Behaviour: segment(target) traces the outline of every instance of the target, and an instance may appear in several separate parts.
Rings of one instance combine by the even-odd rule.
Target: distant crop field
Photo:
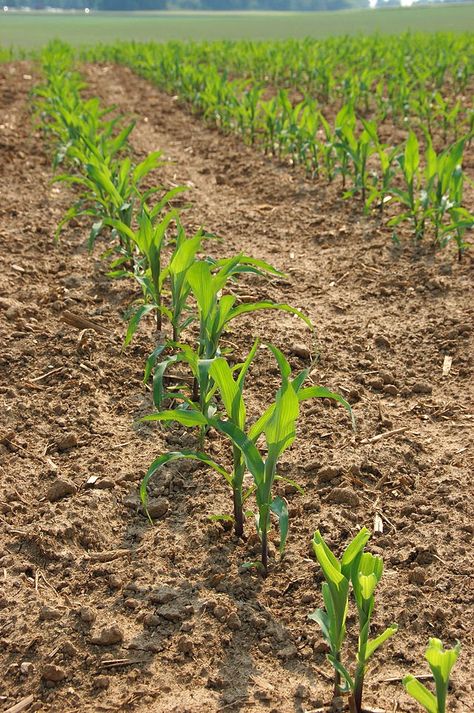
[[[293,14],[285,13],[234,13],[230,14],[214,13],[106,13],[85,15],[79,14],[70,15],[43,13],[2,13],[0,19],[0,44],[4,46],[17,46],[25,48],[40,47],[53,38],[58,38],[76,45],[123,40],[145,41],[238,39],[245,38],[255,40],[311,37],[324,38],[332,35],[381,33],[394,34],[408,30],[419,31],[463,31],[474,26],[474,4],[461,6],[327,12]]]

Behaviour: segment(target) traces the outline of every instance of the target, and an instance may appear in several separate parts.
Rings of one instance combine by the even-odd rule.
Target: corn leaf
[[[228,320],[229,321],[242,314],[248,313],[264,309],[274,309],[292,314],[297,316],[304,321],[312,331],[314,328],[309,318],[299,310],[287,304],[274,303],[269,301],[263,301],[261,302],[240,304],[233,309],[230,314]]]
[[[365,653],[365,661],[368,661],[376,650],[389,638],[395,634],[398,630],[398,627],[395,623],[385,630],[382,634],[368,642]]]
[[[135,312],[129,321],[128,327],[123,345],[124,347],[128,346],[134,335],[142,318],[157,308],[152,304],[146,304],[139,307]]]
[[[413,675],[408,675],[403,678],[403,684],[407,692],[419,703],[425,708],[428,713],[440,713],[439,711],[436,697],[419,681]]]
[[[245,433],[234,424],[229,421],[223,421],[219,419],[212,419],[211,424],[220,431],[230,437],[233,442],[241,451],[245,459],[248,470],[252,475],[258,487],[263,483],[265,466],[260,454],[252,441],[247,437]]]
[[[280,537],[279,550],[280,554],[283,554],[285,548],[289,525],[289,517],[287,503],[283,498],[276,496],[273,500],[270,506],[270,510],[277,516],[279,523]]]

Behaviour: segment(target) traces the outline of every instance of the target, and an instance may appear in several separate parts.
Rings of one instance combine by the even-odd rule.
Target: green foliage
[[[374,593],[383,571],[383,559],[363,551],[370,536],[368,528],[363,528],[346,549],[340,561],[334,556],[318,530],[313,537],[313,548],[326,580],[321,587],[325,609],[318,609],[308,617],[318,623],[331,651],[327,657],[335,669],[335,697],[342,692],[349,692],[350,713],[361,713],[364,680],[367,663],[378,648],[398,630],[395,624],[373,639],[369,638],[371,619],[375,603]],[[355,676],[351,675],[348,668],[341,660],[341,651],[346,633],[346,619],[351,583],[357,608],[359,621],[359,635]]]
[[[418,680],[413,675],[407,675],[403,680],[403,684],[408,693],[429,713],[445,713],[450,674],[452,669],[458,658],[460,651],[460,645],[458,642],[454,648],[445,650],[441,641],[436,638],[431,638],[425,654],[426,661],[427,660],[433,675],[435,683],[436,696]]]
[[[268,567],[268,533],[270,529],[272,512],[279,522],[280,534],[280,554],[284,552],[288,530],[288,513],[286,502],[273,492],[274,482],[282,479],[277,473],[278,461],[284,451],[290,447],[296,435],[296,425],[299,415],[299,405],[302,401],[313,398],[326,398],[335,400],[345,407],[352,416],[350,405],[340,396],[323,387],[314,386],[308,387],[303,386],[309,370],[305,370],[292,380],[290,366],[281,351],[269,344],[269,347],[279,367],[281,384],[274,401],[250,428],[246,423],[246,409],[243,397],[244,379],[255,356],[258,344],[255,343],[245,362],[233,371],[225,359],[221,357],[196,360],[194,370],[204,372],[210,386],[207,391],[207,401],[199,403],[199,408],[180,408],[144,416],[143,421],[175,421],[186,426],[212,427],[227,437],[232,442],[233,470],[226,478],[233,489],[234,517],[236,534],[241,535],[243,531],[243,506],[248,497],[254,493],[257,507],[254,517],[262,545],[262,556],[260,566],[266,575]],[[216,405],[212,405],[211,398],[216,391],[220,396],[227,418],[223,419],[216,411]],[[254,487],[243,493],[243,480],[246,469],[252,475]],[[262,435],[265,441],[265,447],[260,449],[256,443]],[[146,482],[156,470],[149,469]],[[178,354],[174,359],[183,358]]]
[[[206,361],[205,368],[220,394],[228,418],[242,430],[246,428],[246,409],[243,397],[245,378],[257,351],[259,341],[256,341],[243,364],[232,370],[224,357],[216,358],[212,362]],[[245,462],[239,447],[233,446],[233,471],[229,474],[222,469],[218,470],[225,478],[232,489],[235,534],[239,537],[243,536],[244,518],[243,505],[253,490],[243,493],[243,481],[245,473]],[[143,421],[174,421],[186,426],[198,426],[205,429],[211,425],[210,409],[208,404],[204,404],[204,409],[200,411],[182,408],[163,412],[144,417]],[[144,479],[141,488],[142,499],[146,504],[146,487],[149,480],[159,468],[152,465]],[[193,371],[199,379],[199,373],[205,366],[194,363]],[[233,378],[236,371],[238,378]],[[179,353],[174,361],[180,357]]]
[[[334,556],[318,530],[314,535],[313,542],[313,550],[322,569],[326,581],[322,586],[322,593],[325,609],[318,609],[308,617],[318,623],[330,650],[331,661],[335,667],[335,682],[336,696],[340,685],[340,673],[337,666],[340,662],[341,650],[346,634],[346,620],[350,585],[351,569],[354,560],[364,548],[370,536],[370,532],[364,527],[347,547],[340,561]]]
[[[463,204],[462,183],[454,177],[446,191],[435,199],[425,174],[425,164],[434,132],[441,131],[448,146],[442,153],[457,155],[460,175],[464,147],[472,135],[472,109],[459,100],[450,100],[452,84],[464,86],[474,64],[468,36],[438,35],[434,36],[404,35],[397,38],[335,38],[322,42],[313,40],[257,43],[239,42],[145,44],[124,43],[89,51],[86,57],[119,61],[190,104],[194,110],[225,132],[236,132],[248,143],[261,146],[265,152],[304,168],[308,176],[334,181],[340,176],[344,198],[359,197],[366,213],[378,207],[390,228],[410,224],[415,243],[429,234],[437,248],[455,242],[460,256],[467,246],[464,233],[474,225],[471,214]],[[409,129],[408,139],[403,147],[383,144],[378,135],[379,126],[388,121]],[[333,124],[325,115],[327,103],[339,108]],[[420,149],[421,133],[426,141],[426,150]]]
[[[405,188],[392,187],[392,192],[406,210],[389,221],[388,225],[395,227],[405,220],[412,221],[415,239],[420,241],[424,236],[429,223],[432,227],[436,243],[444,246],[453,238],[457,246],[459,258],[467,245],[464,241],[465,230],[474,227],[474,216],[462,206],[464,177],[462,165],[464,147],[466,142],[465,138],[452,145],[439,154],[435,152],[430,135],[426,134],[426,150],[423,157],[415,133],[410,132],[404,151],[398,158],[405,182]]]

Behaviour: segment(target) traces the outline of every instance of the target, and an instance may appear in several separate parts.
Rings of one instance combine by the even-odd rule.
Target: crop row
[[[438,36],[422,43],[422,51],[410,37],[390,41],[375,62],[368,61],[385,45],[378,38],[361,40],[354,67],[347,68],[347,57],[344,63],[345,75],[338,69],[343,49],[352,59],[355,40],[329,40],[323,43],[304,42],[266,43],[261,51],[259,43],[225,43],[214,50],[212,45],[148,44],[123,43],[95,48],[83,54],[86,58],[124,63],[166,91],[177,94],[223,131],[239,133],[248,144],[261,146],[266,153],[302,166],[308,176],[332,182],[339,177],[343,197],[359,199],[366,214],[376,214],[392,228],[394,240],[399,241],[398,226],[407,223],[416,242],[428,235],[438,248],[454,241],[460,258],[467,245],[466,232],[474,226],[474,215],[465,207],[464,188],[467,178],[462,166],[465,147],[471,145],[474,126],[474,110],[465,111],[464,102],[460,97],[452,107],[436,88],[444,83],[452,89],[458,82],[465,89],[472,75],[472,59],[465,37],[457,40],[449,36]],[[288,79],[291,88],[270,87],[258,81],[260,61],[274,70],[272,49],[277,62],[276,76],[281,80],[285,72],[278,70],[283,57],[289,61],[283,67],[300,67],[301,71]],[[318,73],[324,65],[333,81],[327,99],[314,98],[315,90],[307,89],[305,79],[311,65]],[[400,146],[384,141],[387,120],[400,122],[408,131],[408,138]],[[342,99],[342,105],[332,119],[323,103],[335,97]],[[450,137],[454,142],[438,151],[432,133],[439,123],[444,145]],[[436,56],[445,57],[435,69],[427,53],[437,48]],[[234,65],[237,71],[250,71],[250,78],[232,78]],[[394,70],[380,78],[380,60]],[[404,60],[411,48],[410,72]],[[326,64],[318,63],[317,54],[323,52]],[[241,49],[244,57],[242,65],[236,63]],[[230,56],[225,65],[225,48]]]
[[[222,347],[222,336],[230,322],[245,313],[271,309],[291,313],[312,328],[307,316],[289,305],[270,302],[238,303],[231,287],[245,273],[268,279],[282,274],[264,261],[240,254],[229,258],[215,259],[202,255],[204,242],[212,237],[202,230],[188,238],[172,201],[182,189],[165,190],[161,187],[149,186],[152,172],[160,166],[160,152],[153,152],[142,162],[134,165],[128,140],[134,126],[101,106],[97,98],[82,99],[83,81],[73,69],[71,49],[55,42],[42,53],[41,60],[46,83],[35,91],[36,115],[55,149],[54,166],[65,171],[56,178],[79,186],[79,198],[61,223],[73,217],[87,216],[92,224],[89,239],[91,249],[98,238],[107,242],[106,254],[112,262],[109,274],[114,279],[133,278],[142,290],[141,304],[130,319],[125,344],[130,341],[141,319],[152,313],[156,321],[154,345],[145,367],[145,381],[152,379],[155,411],[142,421],[175,422],[199,429],[199,449],[163,453],[152,463],[141,484],[141,496],[146,511],[148,482],[171,460],[192,458],[215,470],[226,480],[232,495],[235,534],[242,537],[246,521],[254,520],[261,543],[261,561],[244,564],[268,574],[268,534],[274,517],[279,524],[280,554],[284,552],[288,531],[288,510],[286,501],[275,493],[275,482],[283,479],[278,473],[278,460],[295,440],[300,402],[314,398],[333,399],[353,415],[350,406],[342,397],[321,386],[305,386],[309,368],[294,375],[283,353],[271,344],[265,345],[277,363],[281,383],[274,400],[251,426],[247,421],[244,389],[246,377],[259,348],[257,340],[243,363],[233,364]],[[348,694],[351,712],[361,713],[364,678],[369,659],[382,644],[398,630],[394,624],[373,639],[369,637],[376,587],[383,573],[383,559],[364,551],[371,533],[363,527],[338,561],[317,531],[312,544],[325,579],[322,589],[324,607],[309,616],[319,624],[329,649],[328,659],[334,668],[335,695]],[[459,653],[459,646],[445,652],[439,639],[431,639],[426,656],[435,680],[436,696],[410,675],[404,681],[407,691],[431,713],[444,713],[450,673]],[[342,661],[350,590],[358,608],[359,640],[354,662]],[[232,469],[228,471],[208,456],[204,449],[207,432],[212,428],[226,438],[232,453]],[[188,366],[191,378],[174,388],[167,386],[166,371],[177,363]],[[244,487],[245,473],[252,475],[252,486]],[[164,403],[175,405],[163,411]]]
[[[215,71],[227,79],[242,80],[248,84],[300,92],[324,105],[351,103],[357,111],[373,114],[378,123],[389,117],[396,122],[408,122],[415,129],[419,119],[444,123],[449,112],[459,120],[472,120],[472,107],[463,105],[464,95],[469,92],[474,66],[472,35],[441,33],[429,35],[407,33],[393,38],[376,36],[356,37],[335,37],[320,41],[312,39],[271,42],[227,41],[220,42],[148,44],[120,43],[113,47],[97,46],[86,52],[85,56],[108,60],[115,51],[116,62],[140,61],[144,70],[154,67],[160,82],[171,91],[181,84],[191,81],[193,70],[203,76],[209,71]]]

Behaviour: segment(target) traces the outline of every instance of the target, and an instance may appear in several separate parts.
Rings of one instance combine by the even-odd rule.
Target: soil
[[[79,221],[66,229],[59,244],[52,241],[56,225],[75,196],[65,184],[52,184],[51,153],[28,112],[28,93],[35,81],[31,65],[17,63],[0,66],[0,187],[1,444],[0,449],[0,657],[3,674],[0,693],[2,711],[31,696],[27,711],[154,711],[163,713],[312,711],[331,704],[332,673],[318,626],[306,618],[320,603],[321,574],[309,544],[318,527],[338,553],[361,525],[383,527],[371,540],[369,550],[384,557],[385,571],[377,592],[373,632],[397,621],[400,630],[375,656],[366,680],[366,709],[407,712],[417,710],[399,683],[405,673],[427,674],[423,653],[431,635],[450,645],[462,641],[462,653],[453,673],[449,709],[456,713],[474,709],[473,645],[472,512],[472,346],[471,254],[458,263],[454,252],[393,246],[388,230],[339,197],[339,187],[312,182],[207,126],[172,99],[121,67],[85,67],[91,91],[138,119],[131,140],[137,158],[158,147],[169,160],[156,177],[163,185],[188,184],[188,207],[183,218],[188,231],[202,225],[224,239],[208,246],[217,255],[241,251],[267,260],[288,274],[286,280],[244,280],[238,289],[242,298],[269,298],[303,308],[317,327],[315,340],[300,321],[273,312],[240,319],[226,339],[243,356],[257,335],[288,353],[295,373],[315,358],[311,380],[343,393],[354,406],[358,432],[352,433],[345,411],[322,402],[304,404],[295,443],[282,459],[280,474],[299,482],[305,493],[279,485],[289,504],[291,520],[286,556],[280,562],[273,539],[269,577],[240,568],[258,552],[251,522],[246,523],[247,541],[237,541],[227,527],[207,516],[230,511],[230,498],[224,482],[205,470],[178,461],[151,485],[160,518],[151,526],[140,509],[137,487],[152,459],[165,450],[194,442],[181,430],[133,425],[136,418],[152,410],[151,397],[142,382],[143,365],[152,345],[152,322],[144,323],[129,349],[121,350],[127,309],[136,295],[132,284],[108,279],[100,251],[86,252],[87,225]],[[272,398],[278,382],[276,366],[262,347],[248,379],[248,410],[254,418]],[[208,442],[208,451],[223,464],[229,463],[228,444],[216,436]],[[65,321],[65,310],[94,321],[102,330],[80,329]],[[350,610],[348,651],[354,651],[356,618]],[[442,375],[445,356],[453,357],[449,374]]]

